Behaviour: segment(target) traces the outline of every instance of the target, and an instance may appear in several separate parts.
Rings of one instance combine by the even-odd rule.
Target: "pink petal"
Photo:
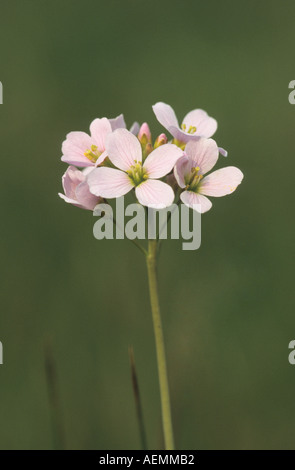
[[[228,156],[228,152],[224,149],[220,147],[219,148],[219,152],[222,156],[227,157]]]
[[[185,148],[185,153],[191,160],[194,165],[191,166],[200,167],[200,173],[204,174],[214,167],[218,159],[219,154],[219,150],[215,141],[212,139],[202,138],[202,137],[197,140],[188,142]]]
[[[99,153],[100,152],[104,152],[105,148],[106,138],[112,131],[111,125],[106,117],[101,119],[97,118],[90,124],[90,131],[92,139],[94,143],[98,148]]]
[[[136,196],[138,200],[142,205],[159,209],[170,206],[173,202],[174,198],[174,193],[172,189],[169,185],[158,180],[149,179],[136,187],[135,192]]]
[[[61,157],[61,161],[71,165],[75,165],[82,168],[85,167],[94,166],[94,163],[90,161],[87,157],[83,156],[79,157],[73,157],[75,156],[68,157],[64,155]]]
[[[184,156],[178,160],[174,168],[174,175],[177,182],[180,187],[183,188],[186,186],[185,179],[185,175],[186,175],[191,172],[192,165],[191,160],[186,156]]]
[[[61,160],[72,165],[83,167],[91,166],[95,165],[83,154],[90,148],[93,143],[91,137],[87,134],[83,132],[71,132],[66,136],[66,140],[62,143],[62,151],[63,155]]]
[[[95,206],[99,203],[100,198],[94,195],[90,192],[88,183],[86,180],[76,187],[76,199],[81,206],[82,207],[89,210],[93,210]]]
[[[212,136],[216,132],[217,128],[217,121],[213,118],[209,117],[205,111],[201,109],[197,109],[188,113],[183,120],[183,123],[186,127],[187,132],[191,125],[192,127],[196,127],[196,135],[202,136],[207,138]]]
[[[139,131],[140,127],[139,123],[138,122],[134,122],[130,128],[130,132],[135,135],[137,135]]]
[[[109,119],[109,122],[111,126],[112,130],[113,131],[119,128],[126,128],[126,125],[123,114],[121,114],[115,118],[111,119]]]
[[[199,192],[206,195],[211,196],[220,197],[232,193],[237,187],[241,182],[243,178],[243,174],[238,168],[234,167],[226,167],[213,172],[202,180],[199,186]]]
[[[95,166],[99,166],[102,162],[103,164],[103,162],[107,156],[107,151],[104,151],[98,158],[95,164]]]
[[[192,208],[198,212],[203,213],[208,211],[212,206],[212,204],[210,200],[206,197],[200,194],[190,191],[185,191],[181,193],[180,198],[185,205]],[[193,206],[200,205],[201,207],[200,209],[196,207]]]
[[[60,193],[58,193],[59,197],[61,197],[65,202],[73,205],[79,208],[87,210],[93,210],[95,206],[99,203],[100,200],[101,199],[95,196],[94,196],[96,200],[94,207],[89,207],[85,206],[80,202],[77,201],[77,200],[66,197],[64,194]]]
[[[70,166],[67,170],[63,176],[62,181],[65,195],[59,193],[59,196],[67,202],[76,206],[84,209],[93,210],[98,203],[99,197],[95,196],[91,194],[86,180],[86,175],[93,171],[93,168],[86,168],[83,172],[74,167]]]
[[[104,198],[114,198],[119,197],[124,195],[130,191],[134,185],[131,181],[127,174],[119,170],[114,169],[105,167],[95,168],[88,176],[87,179],[91,193]]]
[[[201,109],[196,109],[187,113],[183,120],[183,125],[184,123],[188,129],[189,126],[193,126],[197,127],[197,123],[198,124],[203,120],[207,118],[208,116],[207,112]]]
[[[66,202],[80,208],[84,208],[77,200],[70,198],[61,193],[58,193],[59,197],[63,199]]]
[[[135,161],[142,162],[142,152],[140,143],[136,137],[132,133],[125,129],[118,129],[108,136],[107,141],[106,148],[108,156],[111,161],[114,165],[120,169],[125,171],[129,170],[132,165],[134,165]]]
[[[75,192],[76,188],[79,184],[85,180],[85,176],[81,171],[76,168],[72,166],[70,166],[66,171],[63,176],[62,179],[62,183],[65,194],[68,198],[75,198]]]
[[[82,174],[86,177],[91,172],[94,170],[94,167],[88,167],[84,168],[82,171],[81,169]]]
[[[171,126],[179,127],[178,121],[174,111],[172,107],[162,102],[158,102],[153,106],[153,110],[155,114],[158,121],[169,131]]]
[[[183,154],[183,151],[178,147],[172,144],[164,144],[153,151],[149,154],[145,161],[143,166],[147,171],[149,178],[160,178],[170,173],[176,162]]]
[[[189,134],[178,127],[174,126],[169,127],[169,131],[174,138],[181,142],[186,143],[190,141],[197,140],[201,137],[200,136],[196,134]]]

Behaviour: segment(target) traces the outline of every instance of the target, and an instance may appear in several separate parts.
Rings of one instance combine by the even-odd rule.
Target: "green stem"
[[[164,342],[161,319],[158,295],[157,276],[157,240],[149,240],[148,245],[147,264],[149,284],[150,297],[153,321],[157,357],[158,371],[160,390],[163,428],[165,445],[165,450],[174,450],[174,442],[170,404],[170,400],[166,362]]]

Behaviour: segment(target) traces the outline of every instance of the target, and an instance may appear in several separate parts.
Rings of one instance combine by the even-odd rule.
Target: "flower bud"
[[[154,148],[156,148],[167,143],[168,141],[168,140],[167,136],[163,133],[159,135],[155,141],[154,146]]]
[[[147,123],[143,123],[140,128],[138,135],[138,138],[142,145],[146,145],[147,143],[151,143],[151,134],[150,129]]]

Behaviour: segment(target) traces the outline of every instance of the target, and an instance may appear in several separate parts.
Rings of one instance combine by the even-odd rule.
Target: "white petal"
[[[219,150],[215,141],[212,139],[202,138],[202,137],[197,140],[188,142],[185,148],[185,152],[187,156],[191,159],[195,167],[200,167],[200,172],[202,175],[206,173],[213,168],[216,163],[218,159],[219,154]]]
[[[210,200],[206,197],[200,194],[190,191],[185,191],[181,193],[180,198],[185,205],[201,213],[207,212],[212,206],[212,204]],[[202,207],[197,207],[198,205]]]
[[[238,168],[234,167],[227,167],[215,171],[209,175],[204,178],[201,182],[199,186],[199,192],[206,195],[210,196],[219,197],[224,196],[233,192],[241,182],[243,178],[243,174]]]
[[[145,161],[143,166],[147,171],[150,178],[160,178],[170,173],[176,162],[179,158],[183,156],[183,152],[180,148],[175,145],[171,144],[164,144],[153,151],[149,154]]]
[[[106,148],[108,156],[111,161],[114,165],[120,169],[125,171],[129,170],[132,165],[137,161],[142,162],[142,153],[141,146],[139,141],[132,133],[125,129],[118,129],[108,136],[107,141]]]
[[[119,170],[114,169],[105,167],[95,168],[88,176],[87,179],[91,193],[104,198],[114,198],[122,196],[129,192],[132,188],[134,186],[131,181],[127,174]]]
[[[136,196],[138,200],[142,205],[159,209],[170,206],[173,202],[174,198],[174,193],[172,189],[169,185],[158,180],[149,179],[137,186],[135,190]]]
[[[174,111],[172,107],[162,102],[158,102],[152,107],[158,121],[159,121],[168,131],[171,126],[179,127],[178,121]]]

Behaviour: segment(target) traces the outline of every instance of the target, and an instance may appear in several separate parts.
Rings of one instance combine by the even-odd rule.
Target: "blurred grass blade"
[[[145,430],[141,402],[137,376],[134,355],[133,347],[129,346],[128,350],[131,370],[131,374],[133,391],[135,403],[137,418],[139,429],[142,450],[147,450],[147,446]]]
[[[50,409],[51,416],[53,437],[54,447],[55,450],[63,450],[66,448],[64,427],[61,410],[57,372],[56,364],[54,360],[52,348],[50,341],[46,341],[44,345],[44,362],[48,393],[48,397]]]

